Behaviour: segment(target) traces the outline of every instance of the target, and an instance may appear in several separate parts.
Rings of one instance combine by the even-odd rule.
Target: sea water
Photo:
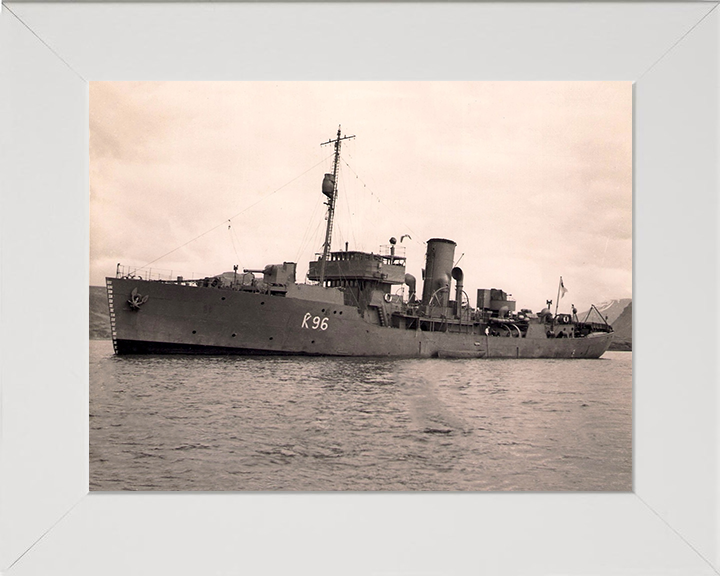
[[[481,360],[288,357],[114,356],[111,341],[90,341],[90,490],[224,491],[631,491],[632,353],[610,351],[598,360]]]

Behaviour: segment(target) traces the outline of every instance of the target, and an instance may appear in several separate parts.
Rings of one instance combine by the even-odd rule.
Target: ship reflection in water
[[[92,490],[306,491],[369,490],[402,491],[631,491],[631,478],[631,352],[607,352],[602,359],[569,361],[546,359],[503,361],[297,357],[258,357],[115,356],[111,341],[90,341],[90,486]]]

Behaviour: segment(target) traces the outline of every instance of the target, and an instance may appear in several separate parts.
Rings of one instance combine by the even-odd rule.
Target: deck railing
[[[177,270],[149,267],[145,268],[136,266],[117,264],[115,278],[135,278],[143,280],[166,281],[177,282],[180,277],[183,282],[200,279],[211,276],[213,276],[194,272],[184,272]]]

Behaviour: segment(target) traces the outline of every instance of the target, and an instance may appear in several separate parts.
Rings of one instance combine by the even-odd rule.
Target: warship
[[[338,171],[342,142],[355,136],[343,136],[339,128],[336,137],[322,144],[335,146],[332,172],[324,175],[321,190],[327,205],[325,240],[317,260],[311,261],[305,282],[296,282],[297,262],[267,265],[261,270],[232,271],[201,278],[152,279],[136,270],[118,265],[115,277],[106,278],[112,340],[115,354],[232,354],[469,358],[599,358],[607,350],[614,333],[594,306],[600,322],[580,321],[573,306],[573,314],[557,314],[557,303],[566,290],[560,277],[555,313],[550,312],[551,301],[538,313],[516,307],[516,302],[502,289],[478,289],[474,308],[464,288],[464,271],[454,264],[456,242],[446,238],[428,239],[421,294],[417,295],[417,279],[406,272],[406,257],[394,237],[376,253],[350,250],[330,251],[338,192]],[[407,287],[407,296],[392,292],[397,286]]]

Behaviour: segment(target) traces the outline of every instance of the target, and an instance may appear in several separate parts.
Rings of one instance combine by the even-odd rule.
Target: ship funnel
[[[405,283],[409,288],[409,302],[411,303],[416,300],[416,280],[414,276],[408,273],[405,276]]]
[[[454,252],[456,244],[453,240],[435,238],[428,240],[427,245],[426,262],[423,289],[423,297],[422,301],[424,305],[429,305],[434,293],[443,288],[447,288],[449,283],[453,266]],[[449,292],[447,289],[438,292],[436,298],[440,305],[444,307],[448,306],[449,298]]]
[[[458,267],[454,267],[452,270],[452,277],[456,282],[455,307],[455,314],[456,318],[461,318],[462,303],[463,287],[463,283],[464,275],[462,269]]]

